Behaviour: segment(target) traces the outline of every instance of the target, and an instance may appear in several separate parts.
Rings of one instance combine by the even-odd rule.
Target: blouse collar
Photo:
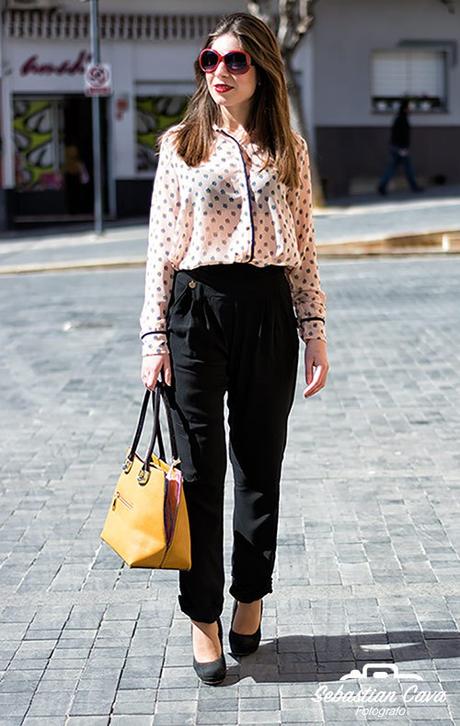
[[[229,136],[235,140],[240,144],[245,145],[249,145],[253,143],[250,141],[243,141],[239,139],[233,134],[229,131],[218,124],[213,122],[212,126],[215,131],[219,131]]]
[[[212,125],[214,130],[223,131],[225,131],[225,129],[217,124],[218,123],[213,123]]]

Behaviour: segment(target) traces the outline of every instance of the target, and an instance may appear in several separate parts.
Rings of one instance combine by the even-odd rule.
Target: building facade
[[[455,14],[450,14],[440,0],[349,0],[319,0],[315,5],[316,21],[312,33],[314,68],[314,125],[316,158],[328,197],[373,191],[388,157],[389,129],[401,97],[408,95],[411,100],[411,151],[416,172],[422,183],[429,186],[441,183],[460,184],[460,66],[458,56],[458,46],[460,39],[460,4]]]
[[[459,133],[460,125],[460,76],[457,55],[459,25],[438,0],[317,0],[315,25],[298,48],[294,61],[296,74],[301,88],[307,134],[328,198],[373,189],[387,156],[389,126],[400,96],[409,94],[412,99],[413,150],[418,172],[429,182],[460,183]],[[2,147],[0,225],[13,227],[28,223],[88,219],[93,214],[91,100],[84,95],[84,70],[90,59],[88,5],[72,0],[51,4],[50,0],[10,0],[3,11],[0,48],[1,78],[0,110]],[[155,0],[133,0],[128,4],[113,0],[100,0],[102,60],[112,67],[112,94],[102,100],[103,211],[112,218],[146,214],[156,165],[154,146],[157,133],[179,120],[195,87],[193,65],[203,40],[221,14],[246,9],[246,3],[235,0]]]

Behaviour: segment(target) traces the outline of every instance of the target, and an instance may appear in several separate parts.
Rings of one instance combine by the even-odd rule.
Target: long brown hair
[[[209,34],[202,48],[208,48],[217,37],[232,32],[240,41],[242,46],[251,56],[255,64],[258,84],[253,95],[246,130],[252,139],[267,156],[263,168],[273,163],[278,174],[278,180],[295,189],[299,182],[297,163],[298,150],[291,126],[287,87],[284,72],[284,62],[275,36],[269,26],[260,19],[248,13],[238,12],[221,17],[213,32]],[[215,133],[211,125],[222,123],[218,106],[210,95],[205,76],[199,65],[197,56],[194,63],[195,76],[197,87],[193,95],[189,100],[184,117],[174,132],[174,145],[176,151],[188,165],[194,167],[208,159],[214,142]],[[169,131],[167,128],[158,138],[158,146]]]

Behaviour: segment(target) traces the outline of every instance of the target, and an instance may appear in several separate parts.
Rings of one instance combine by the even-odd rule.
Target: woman
[[[325,331],[325,294],[320,288],[312,223],[309,160],[306,142],[290,128],[288,100],[282,60],[273,31],[262,21],[244,12],[224,16],[205,44],[195,64],[197,87],[182,122],[164,132],[152,197],[144,304],[140,319],[143,348],[142,381],[152,391],[161,372],[172,409],[191,528],[192,568],[179,573],[179,605],[192,621],[193,664],[204,683],[220,683],[225,675],[221,618],[224,600],[223,533],[224,478],[227,467],[223,399],[228,392],[230,451],[235,483],[231,595],[235,598],[229,639],[233,654],[244,655],[256,649],[261,637],[262,597],[272,591],[278,519],[280,471],[286,443],[288,417],[294,400],[300,338],[305,342],[306,398],[323,389],[329,367]]]

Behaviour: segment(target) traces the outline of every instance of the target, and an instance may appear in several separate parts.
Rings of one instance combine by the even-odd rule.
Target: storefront
[[[93,184],[92,117],[91,100],[84,95],[84,70],[91,58],[88,49],[88,16],[83,14],[9,11],[5,15],[2,53],[6,70],[2,79],[1,110],[3,154],[2,163],[3,186],[6,193],[8,226],[91,219],[93,212]],[[215,17],[188,16],[188,23],[178,25],[174,16],[101,14],[102,60],[112,66],[113,94],[102,100],[101,128],[103,171],[104,212],[107,218],[147,215],[157,160],[155,146],[158,133],[182,117],[188,98],[194,89],[193,62],[201,37],[215,23]],[[171,42],[177,46],[171,54]]]
[[[42,222],[92,219],[93,182],[92,117],[91,100],[83,94],[83,71],[90,57],[84,48],[73,50],[62,44],[32,45],[18,42],[7,44],[9,73],[3,77],[2,121],[3,125],[3,167],[4,185],[8,190],[7,197],[9,224],[14,225]],[[104,192],[104,210],[106,214],[114,214],[110,191],[113,180],[109,161],[112,141],[110,133],[110,99],[103,99],[101,127]]]

